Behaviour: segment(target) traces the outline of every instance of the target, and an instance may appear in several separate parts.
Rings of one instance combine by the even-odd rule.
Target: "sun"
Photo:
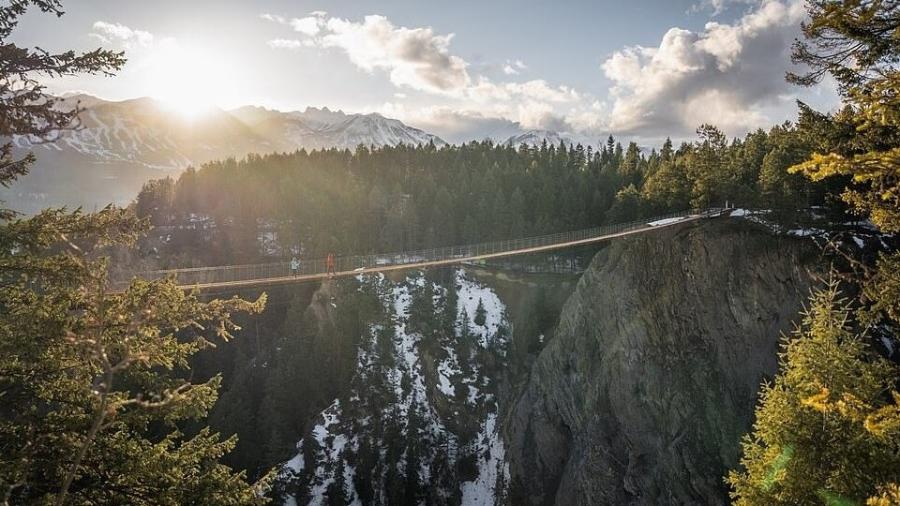
[[[173,42],[159,47],[148,61],[150,80],[149,87],[151,96],[163,102],[188,119],[194,119],[227,101],[233,86],[234,76],[226,62],[221,56],[199,47],[181,45]]]

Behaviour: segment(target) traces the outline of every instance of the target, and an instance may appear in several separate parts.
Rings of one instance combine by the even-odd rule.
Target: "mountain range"
[[[187,167],[230,157],[239,158],[251,153],[289,152],[299,149],[355,148],[360,145],[372,146],[433,144],[440,148],[448,143],[437,136],[376,113],[356,114],[310,107],[302,111],[283,112],[250,105],[227,111],[214,107],[192,118],[152,98],[139,98],[121,101],[108,101],[89,95],[77,94],[64,97],[61,107],[84,107],[79,128],[62,132],[51,142],[40,142],[24,136],[12,137],[16,156],[32,150],[38,158],[30,173],[10,188],[0,190],[0,198],[6,206],[29,214],[50,206],[83,207],[90,210],[112,203],[123,205],[131,201],[147,180],[176,174]],[[546,130],[529,130],[495,142],[516,147],[523,143],[538,146],[546,139],[548,144],[575,143],[572,137]]]

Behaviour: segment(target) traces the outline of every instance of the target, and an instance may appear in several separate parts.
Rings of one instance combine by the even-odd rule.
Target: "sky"
[[[436,134],[453,143],[534,128],[568,132],[593,140],[611,134],[651,144],[665,137],[688,138],[701,123],[713,123],[732,136],[795,118],[798,98],[820,110],[832,110],[840,104],[832,82],[801,89],[784,81],[784,73],[791,68],[790,47],[805,17],[803,0],[578,0],[550,2],[545,0],[490,1],[236,0],[68,0],[63,18],[29,12],[13,37],[14,42],[53,50],[107,48],[125,51],[128,63],[115,77],[83,76],[46,81],[52,93],[81,91],[114,101],[150,95],[187,113],[215,105],[226,109],[251,104],[285,111],[324,106],[349,112],[378,112]]]

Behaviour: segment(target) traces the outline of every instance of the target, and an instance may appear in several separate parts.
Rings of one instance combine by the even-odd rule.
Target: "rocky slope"
[[[749,429],[760,383],[775,372],[779,337],[796,320],[812,282],[807,267],[815,264],[820,255],[811,241],[773,235],[760,226],[731,218],[694,224],[615,242],[596,256],[563,309],[555,335],[538,357],[524,390],[510,410],[504,427],[511,477],[510,499],[512,504],[722,504],[728,501],[722,475],[739,460],[739,440]]]

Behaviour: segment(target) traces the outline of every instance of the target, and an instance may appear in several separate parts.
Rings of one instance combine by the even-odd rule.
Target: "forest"
[[[312,286],[301,286],[267,309],[268,297],[208,299],[178,287],[172,279],[133,279],[127,287],[115,290],[109,278],[110,264],[149,256],[162,267],[252,262],[264,257],[396,250],[528,235],[623,221],[671,210],[731,204],[790,212],[819,205],[842,219],[848,210],[884,236],[900,233],[900,20],[896,2],[809,0],[803,39],[794,45],[793,59],[806,67],[788,80],[807,87],[828,76],[836,81],[845,106],[831,113],[819,113],[800,103],[797,121],[730,140],[715,126],[701,125],[693,142],[648,149],[610,139],[598,150],[576,146],[507,147],[481,141],[438,149],[431,145],[259,155],[207,164],[177,178],[149,182],[129,209],[110,206],[96,212],[49,208],[32,217],[0,208],[0,504],[264,504],[273,500],[274,465],[289,452],[297,426],[335,396],[335,383],[352,383],[361,328],[390,316],[354,286],[326,282],[320,286],[349,291],[346,313],[317,344],[303,310],[317,304],[327,311],[340,293],[314,295]],[[734,504],[900,504],[900,367],[871,342],[900,335],[900,253],[888,246],[869,261],[846,258],[851,267],[832,274],[812,296],[795,332],[783,340],[777,376],[761,384],[753,430],[742,438],[740,464],[725,477]],[[61,0],[13,0],[0,5],[0,182],[10,187],[34,165],[35,154],[14,152],[10,138],[26,134],[49,142],[57,129],[74,128],[81,110],[60,110],[40,79],[92,74],[110,75],[124,68],[124,54],[110,49],[55,52],[17,44],[13,35],[28,10],[56,18],[64,14]],[[258,314],[272,315],[264,332],[276,346],[291,343],[282,356],[303,355],[303,362],[275,364],[270,378],[220,367],[222,354],[255,366],[247,351],[260,346],[260,330],[240,327]],[[426,320],[436,310],[428,288],[410,300],[411,333],[438,334],[446,320]],[[228,434],[257,422],[255,415],[278,411],[248,453]],[[255,396],[258,391],[287,393],[302,382],[303,402]],[[297,368],[329,356],[333,379]],[[412,490],[410,503],[425,502],[419,490]],[[549,318],[533,325],[543,331],[554,325]],[[394,474],[390,487],[398,492],[402,478]],[[238,461],[255,463],[251,470],[238,468]],[[240,337],[241,348],[227,345]]]
[[[311,259],[330,253],[355,254],[401,251],[538,235],[624,222],[685,209],[732,205],[790,211],[825,204],[828,191],[842,181],[814,182],[786,170],[820,148],[816,135],[829,127],[829,118],[801,104],[799,120],[729,140],[722,131],[708,124],[697,129],[698,139],[675,148],[670,140],[646,153],[632,141],[625,147],[611,136],[598,150],[580,145],[503,146],[486,141],[436,148],[432,145],[331,150],[250,156],[242,160],[229,159],[186,170],[177,180],[169,178],[147,182],[133,205],[137,215],[172,233],[162,245],[163,268],[257,262],[266,256],[287,257],[300,248]],[[266,233],[277,238],[275,246],[265,246]],[[840,214],[842,205],[832,198],[830,208]]]

